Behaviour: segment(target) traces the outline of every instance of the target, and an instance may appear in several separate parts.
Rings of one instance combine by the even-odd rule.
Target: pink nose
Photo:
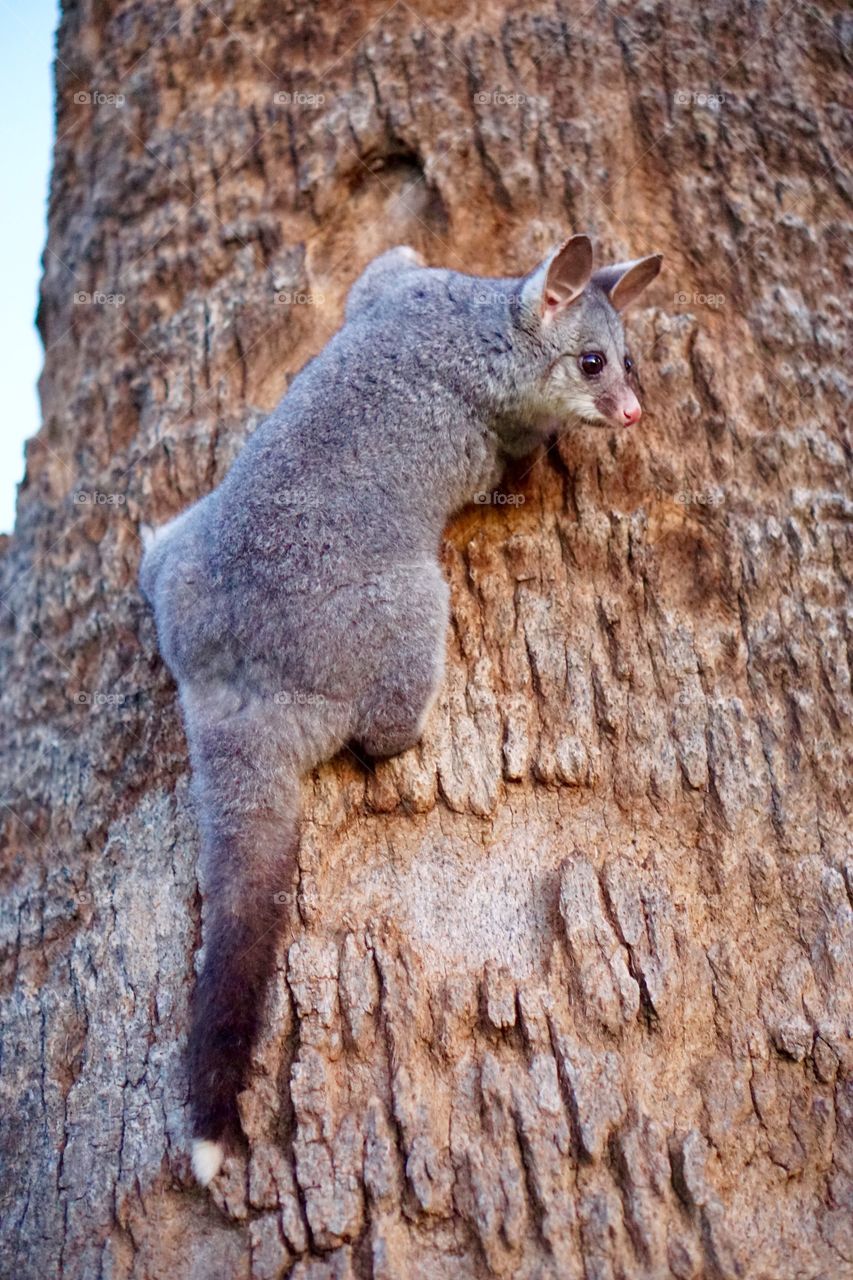
[[[638,401],[634,398],[632,403],[624,407],[623,412],[624,421],[626,426],[634,426],[640,419],[642,414],[642,410]]]

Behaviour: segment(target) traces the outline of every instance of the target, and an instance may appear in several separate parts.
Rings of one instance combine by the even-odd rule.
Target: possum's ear
[[[592,273],[593,256],[591,242],[586,235],[579,234],[567,239],[548,262],[540,302],[540,314],[543,319],[553,318],[577,300],[588,283]]]
[[[575,235],[567,240],[552,256],[526,279],[521,293],[522,301],[545,322],[553,319],[579,298],[590,279],[592,268],[592,248],[589,238],[584,235]]]
[[[656,277],[660,271],[663,258],[663,254],[655,254],[636,260],[612,265],[596,271],[592,277],[592,282],[606,293],[612,305],[618,310],[623,310],[634,301]]]

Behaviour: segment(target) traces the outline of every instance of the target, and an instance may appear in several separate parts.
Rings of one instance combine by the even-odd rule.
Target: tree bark
[[[43,428],[30,444],[16,532],[3,548],[3,1077],[1,1273],[14,1277],[393,1279],[510,1277],[831,1280],[853,1276],[853,862],[850,837],[850,449],[845,286],[845,22],[839,5],[648,4],[356,4],[342,10],[240,0],[224,4],[70,0],[58,32],[56,145],[41,303]],[[484,274],[522,273],[571,230],[590,232],[603,258],[665,252],[665,272],[629,320],[647,414],[636,433],[578,429],[510,472],[501,493],[457,518],[443,545],[453,609],[445,686],[421,746],[370,774],[344,753],[306,781],[297,927],[280,949],[252,1086],[240,1101],[250,1149],[207,1194],[192,1185],[183,1050],[201,920],[185,744],[175,699],[136,580],[140,521],[161,523],[219,482],[252,428],[339,324],[347,286],[377,251],[410,242],[433,264]]]

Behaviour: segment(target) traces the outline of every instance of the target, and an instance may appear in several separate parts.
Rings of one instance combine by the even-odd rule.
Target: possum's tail
[[[191,732],[194,778],[201,825],[204,910],[204,961],[194,994],[189,1042],[190,1095],[194,1134],[193,1169],[200,1183],[205,1186],[219,1171],[227,1149],[239,1141],[240,1125],[236,1098],[245,1086],[252,1048],[257,1036],[268,979],[274,966],[277,943],[293,912],[293,882],[298,846],[299,780],[264,721],[237,717],[196,721]]]

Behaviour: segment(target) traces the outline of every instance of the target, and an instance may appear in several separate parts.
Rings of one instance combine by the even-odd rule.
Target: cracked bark
[[[40,317],[46,348],[42,430],[30,444],[15,536],[2,546],[3,770],[2,1272],[19,1277],[472,1277],[823,1277],[853,1276],[853,921],[850,831],[850,453],[845,372],[845,22],[833,6],[719,5],[706,22],[689,6],[411,8],[361,4],[336,14],[237,0],[228,7],[68,3],[59,34],[57,138]],[[252,427],[338,324],[346,288],[365,262],[389,243],[412,242],[433,263],[497,275],[527,269],[566,229],[588,229],[609,256],[664,250],[668,269],[630,323],[648,413],[637,435],[578,431],[507,476],[508,502],[469,509],[447,531],[444,559],[454,602],[445,687],[421,747],[367,775],[345,755],[306,780],[298,929],[281,949],[243,1117],[250,1149],[208,1196],[191,1186],[182,1052],[200,916],[185,745],[174,699],[136,583],[139,520],[162,522],[220,480]],[[74,302],[75,293],[124,295],[124,304]],[[124,103],[74,101],[78,94],[124,94]]]

